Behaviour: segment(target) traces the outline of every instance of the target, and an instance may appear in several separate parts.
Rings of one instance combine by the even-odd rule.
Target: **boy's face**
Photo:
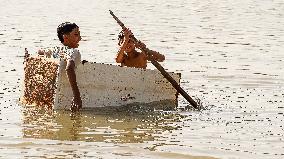
[[[69,34],[65,34],[63,35],[64,41],[64,45],[69,46],[71,48],[78,48],[79,44],[79,42],[81,39],[79,28],[77,27],[78,28],[74,28]]]
[[[130,40],[129,40],[125,50],[127,53],[130,52],[132,52],[135,48],[135,47],[134,43]]]

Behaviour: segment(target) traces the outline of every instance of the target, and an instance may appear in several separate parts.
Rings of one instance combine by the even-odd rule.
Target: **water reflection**
[[[172,122],[179,122],[182,116],[178,114],[162,112],[147,112],[141,113],[117,112],[115,111],[106,113],[96,111],[84,110],[79,113],[72,113],[68,111],[54,111],[32,106],[25,106],[23,109],[23,138],[34,138],[58,140],[77,141],[103,142],[120,143],[139,143],[147,141],[155,141],[155,134],[160,134],[165,131],[173,130],[180,128]]]

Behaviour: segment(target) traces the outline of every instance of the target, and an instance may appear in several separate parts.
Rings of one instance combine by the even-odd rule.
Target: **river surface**
[[[0,0],[0,136],[0,158],[149,158],[284,158],[284,0],[155,0],[151,1],[141,0],[132,1],[106,0],[102,1],[96,0]],[[120,28],[108,12],[110,8],[132,31],[138,39],[142,40],[149,48],[163,53],[166,57],[166,61],[161,64],[169,71],[178,72],[182,74],[181,86],[194,98],[199,98],[206,110],[199,111],[188,109],[189,105],[180,95],[178,110],[166,112],[114,112],[102,113],[86,111],[76,114],[70,112],[47,110],[21,105],[18,101],[20,94],[23,77],[23,60],[24,48],[28,48],[31,54],[40,48],[52,46],[59,44],[56,34],[56,29],[59,24],[66,21],[76,22],[80,27],[82,38],[79,46],[83,59],[94,62],[115,64],[115,56],[118,49],[117,38]],[[149,62],[149,68],[154,69]]]

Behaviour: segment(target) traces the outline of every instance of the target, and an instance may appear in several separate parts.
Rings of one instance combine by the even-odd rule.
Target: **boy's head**
[[[133,41],[131,40],[130,39],[126,45],[125,51],[128,53],[129,52],[131,52],[135,50],[135,45]],[[124,37],[123,31],[121,31],[118,36],[118,41],[119,39],[118,45],[121,46],[123,44],[125,36]]]
[[[57,35],[62,44],[63,44],[72,48],[77,48],[79,46],[79,42],[81,39],[79,28],[75,23],[65,22],[61,24],[60,24],[57,29]]]

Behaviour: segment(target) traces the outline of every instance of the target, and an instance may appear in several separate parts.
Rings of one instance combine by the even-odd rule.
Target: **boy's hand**
[[[80,111],[78,110],[82,108],[82,101],[80,96],[74,96],[72,100],[71,109],[71,111],[75,112],[73,111]]]
[[[142,49],[146,48],[146,45],[139,40],[139,41],[135,43],[135,47],[140,48],[138,49]]]
[[[124,43],[126,43],[127,44],[130,39],[130,37],[132,34],[131,30],[127,28],[124,30],[123,29],[124,36],[125,40],[124,38]]]

